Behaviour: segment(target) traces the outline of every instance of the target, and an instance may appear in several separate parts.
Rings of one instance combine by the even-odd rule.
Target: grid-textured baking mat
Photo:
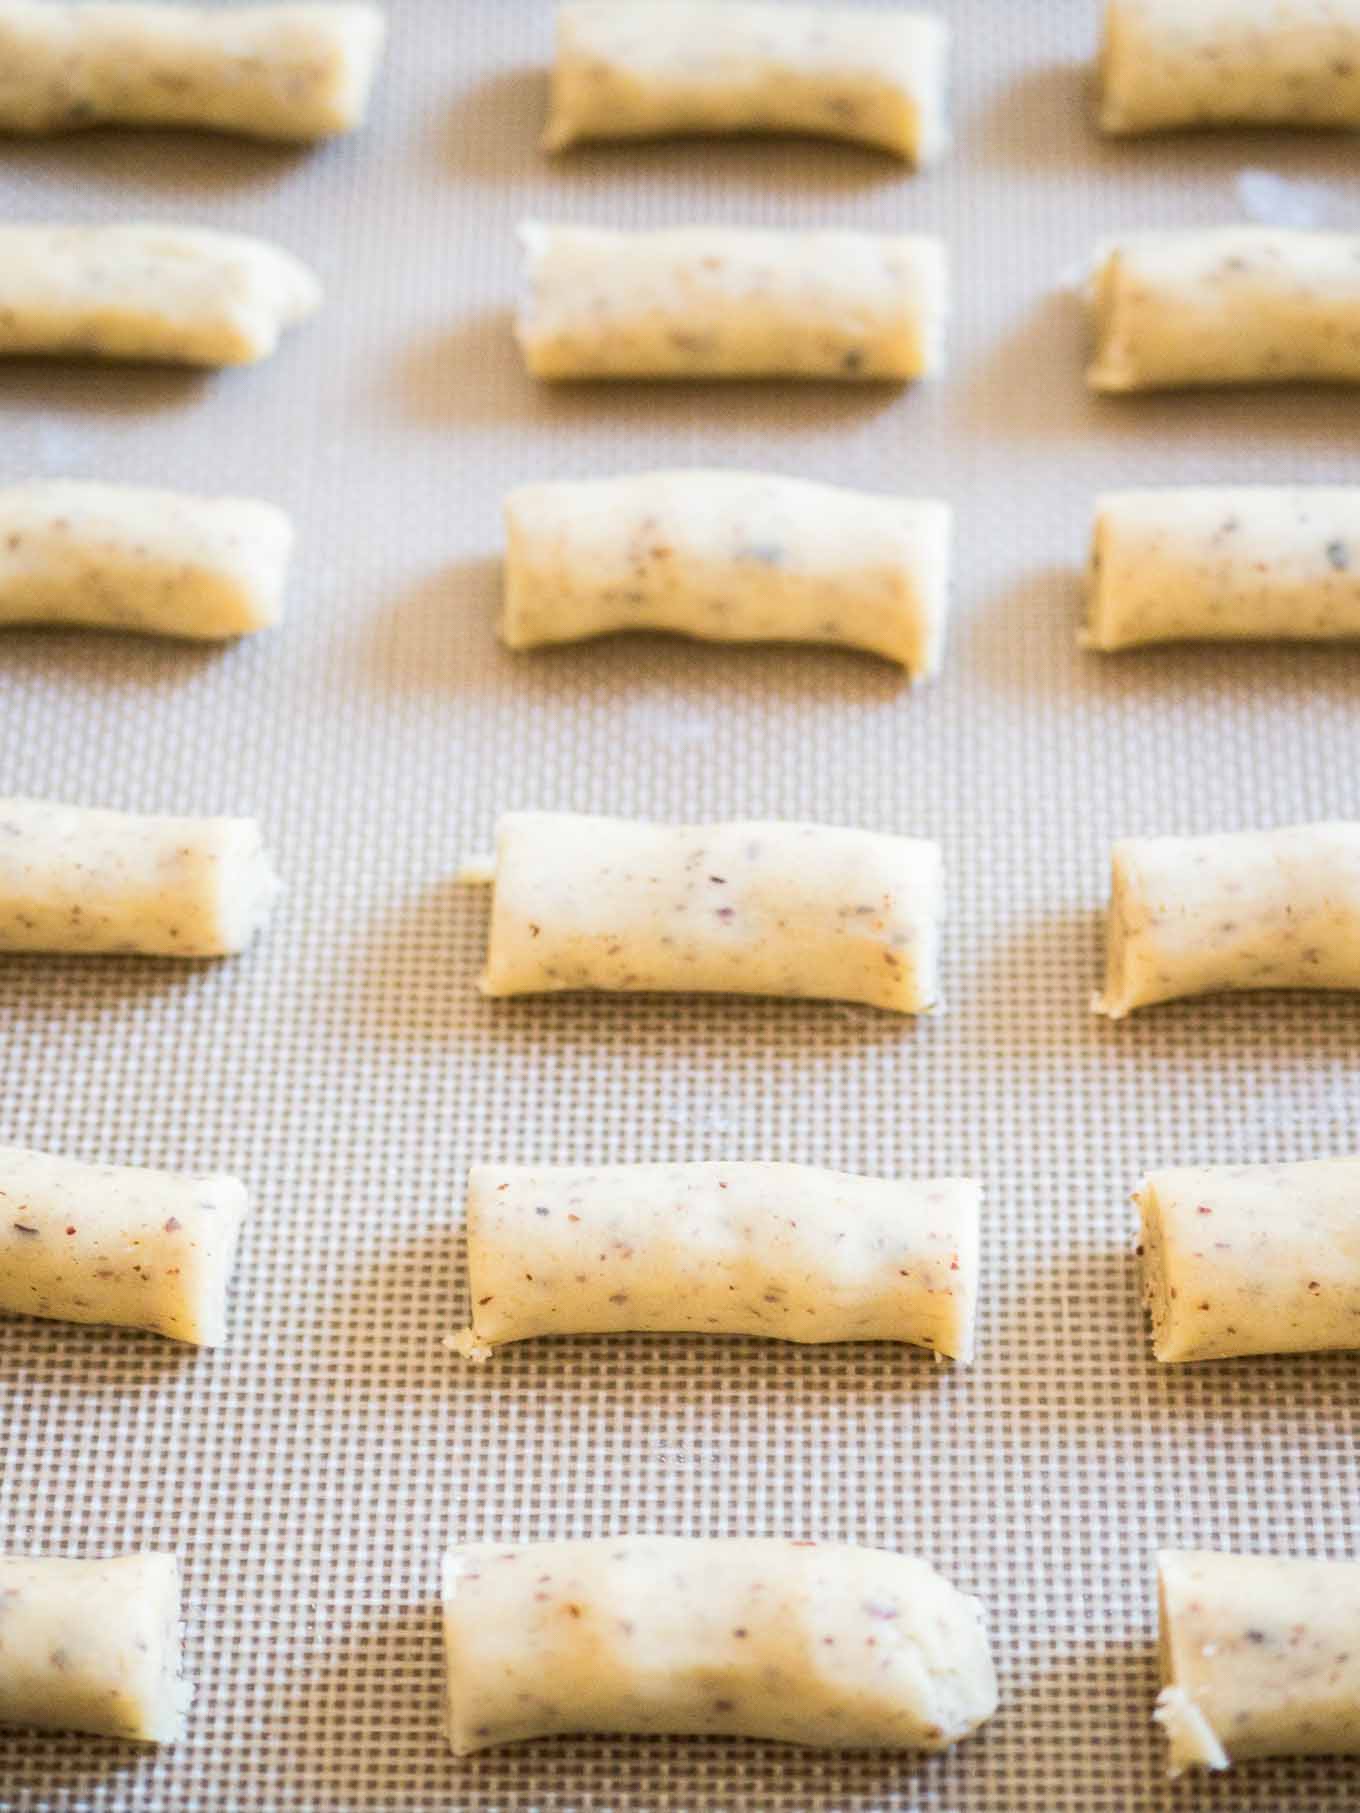
[[[1360,480],[1354,396],[1318,392],[1095,402],[1083,392],[1081,323],[1057,285],[1100,234],[1125,226],[1221,222],[1265,205],[1360,224],[1350,141],[1248,134],[1104,147],[1090,130],[1083,69],[1095,39],[1095,0],[955,0],[956,149],[927,176],[834,144],[691,144],[538,156],[550,16],[542,0],[393,0],[391,50],[370,131],[316,153],[132,132],[0,148],[5,217],[187,219],[270,234],[317,264],[330,301],[265,367],[208,377],[39,363],[0,372],[0,475],[118,478],[275,498],[297,514],[301,543],[288,622],[224,652],[80,635],[7,635],[0,650],[0,790],[143,810],[259,812],[290,888],[271,929],[247,957],[218,965],[37,959],[0,962],[0,1137],[92,1159],[238,1171],[255,1194],[227,1349],[202,1355],[138,1334],[0,1323],[0,1547],[58,1553],[172,1545],[185,1559],[195,1708],[185,1741],[156,1755],[78,1738],[0,1734],[0,1805],[25,1809],[405,1808],[1129,1813],[1132,1808],[1343,1809],[1360,1802],[1360,1770],[1336,1759],[1254,1766],[1169,1790],[1148,1715],[1157,1682],[1150,1552],[1161,1542],[1340,1553],[1357,1547],[1357,1367],[1347,1355],[1157,1370],[1137,1307],[1128,1193],[1145,1165],[1354,1151],[1360,1001],[1301,995],[1170,1006],[1113,1028],[1090,1017],[1108,841],[1120,832],[1206,830],[1358,813],[1357,649],[1174,649],[1109,659],[1076,652],[1077,578],[1094,490],[1134,482]],[[990,1605],[1004,1707],[981,1736],[941,1760],[813,1754],[729,1741],[574,1741],[451,1760],[438,1733],[437,1555],[449,1541],[638,1530],[819,1534],[921,1551]],[[440,1347],[461,1316],[460,1189],[474,1158],[599,1161],[723,1155],[986,1179],[985,1295],[977,1366],[957,1372],[910,1351],[644,1338],[530,1344],[471,1371]],[[673,817],[791,815],[939,837],[951,877],[946,1014],[922,1023],[815,1004],[654,999],[482,1002],[475,991],[487,902],[451,875],[512,805]],[[514,481],[689,463],[742,465],[953,499],[959,516],[957,618],[943,680],[910,696],[886,666],[835,651],[700,648],[652,637],[513,658],[494,641],[500,493]],[[538,390],[522,375],[509,334],[519,216],[624,224],[718,221],[942,231],[955,261],[957,305],[946,378],[917,392],[759,386]]]

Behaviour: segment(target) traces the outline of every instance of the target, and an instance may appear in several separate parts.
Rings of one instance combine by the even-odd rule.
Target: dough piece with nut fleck
[[[225,1339],[227,1291],[239,1233],[249,1204],[244,1184],[225,1175],[197,1177],[139,1168],[97,1165],[11,1146],[0,1146],[0,1310],[52,1319],[143,1329],[194,1345],[217,1346]]]
[[[692,1163],[574,1167],[473,1166],[469,1176],[466,1215],[472,1324],[456,1340],[467,1357],[485,1360],[496,1345],[542,1336],[640,1331],[755,1335],[807,1343],[883,1340],[916,1344],[967,1363],[972,1357],[978,1275],[980,1186],[966,1179],[886,1180],[782,1163]]]
[[[1192,1551],[1163,1551],[1158,1556],[1160,1645],[1164,1683],[1154,1716],[1170,1741],[1169,1772],[1174,1778],[1192,1766],[1222,1769],[1242,1760],[1281,1755],[1360,1754],[1360,1647],[1354,1638],[1360,1623],[1360,1562]]]
[[[622,630],[658,629],[719,641],[808,641],[862,648],[904,665],[914,679],[932,675],[940,664],[948,609],[951,513],[945,503],[871,495],[810,481],[742,471],[679,470],[607,479],[553,482],[519,487],[506,497],[506,565],[502,638],[514,649],[571,641]]]
[[[1136,134],[1183,128],[1243,125],[1328,128],[1360,126],[1360,0],[1108,0],[1101,59],[1101,126],[1107,133]]]
[[[0,799],[0,952],[114,953],[197,958],[236,954],[244,948],[266,919],[280,886],[264,849],[259,824],[253,819],[146,816],[18,798]]]
[[[252,364],[274,353],[283,329],[310,316],[320,304],[321,288],[312,272],[288,252],[262,240],[205,229],[149,223],[104,226],[0,225],[0,356],[33,355],[158,362],[210,367]]]
[[[1097,347],[1087,380],[1096,391],[1123,392],[1211,385],[1254,385],[1293,381],[1360,383],[1360,234],[1330,233],[1251,226],[1135,234],[1112,244],[1102,252],[1090,291]]]
[[[1142,837],[1120,840],[1113,849],[1105,989],[1092,1006],[1114,1020],[1155,1002],[1222,991],[1285,988],[1348,990],[1360,988],[1360,823],[1340,821],[1262,831],[1233,832],[1196,837]]]
[[[386,22],[379,8],[352,0],[310,0],[302,5],[210,5],[147,4],[144,0],[5,0],[0,7],[0,133],[51,133],[102,125],[200,127],[266,139],[308,141],[350,131],[362,123],[383,43]]]
[[[657,379],[774,378],[905,381],[939,368],[946,308],[946,271],[943,244],[934,238],[823,231],[784,231],[703,227],[632,233],[527,223],[520,230],[527,256],[528,290],[515,331],[530,373],[541,379]]]
[[[54,479],[0,489],[0,625],[70,625],[208,640],[246,635],[274,624],[280,615],[293,533],[288,517],[273,505],[253,500],[199,498],[163,490]]]
[[[819,1747],[940,1750],[967,1737],[995,1712],[998,1692],[979,1601],[960,1592],[923,1560],[846,1544],[778,1539],[694,1539],[637,1535],[514,1545],[481,1544],[451,1550],[443,1560],[443,1597],[447,1684],[447,1736],[456,1755],[528,1739],[584,1732],[747,1736]]]
[[[1104,652],[1175,640],[1336,640],[1360,638],[1360,488],[1332,486],[1280,487],[1253,486],[1124,491],[1099,498],[1090,565],[1084,645]]]
[[[855,141],[885,149],[918,166],[935,158],[945,143],[945,87],[948,35],[944,22],[930,15],[839,7],[769,4],[767,0],[669,0],[648,5],[639,0],[572,0],[558,8],[550,112],[543,145],[554,152],[583,140],[635,139],[668,135],[791,132]]]
[[[1169,1168],[1145,1176],[1133,1198],[1141,1210],[1144,1294],[1152,1323],[1154,1351],[1159,1362],[1187,1362],[1235,1356],[1360,1348],[1360,1158],[1282,1164]]]
[[[672,826],[570,814],[514,813],[500,819],[494,858],[473,858],[461,878],[495,884],[483,993],[498,996],[577,990],[699,992],[790,996],[858,1002],[905,1013],[925,1012],[937,1004],[939,931],[943,912],[942,852],[934,842],[845,828],[769,821]]]
[[[176,1556],[166,1553],[140,1552],[102,1559],[0,1555],[0,1723],[56,1730],[77,1730],[127,1740],[167,1743],[179,1738],[193,1690],[180,1676],[180,1578]]]

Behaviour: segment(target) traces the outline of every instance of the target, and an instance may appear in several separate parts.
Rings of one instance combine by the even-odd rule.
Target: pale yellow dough
[[[1360,823],[1332,822],[1264,831],[1246,831],[1194,837],[1143,837],[1120,840],[1113,850],[1105,989],[1093,1002],[1094,1010],[1116,1020],[1136,1008],[1172,999],[1228,990],[1287,988],[1348,990],[1360,988]]]
[[[1241,1760],[1291,1754],[1360,1754],[1360,1562],[1191,1551],[1162,1551],[1158,1557],[1162,1673],[1165,1684],[1154,1715],[1170,1741],[1169,1772],[1173,1777],[1194,1766],[1221,1769]]]
[[[180,1678],[180,1584],[178,1564],[172,1553],[141,1552],[98,1560],[0,1555],[0,1723],[56,1730],[77,1730],[128,1740],[168,1742],[179,1738],[193,1689]]]
[[[996,1711],[997,1688],[979,1601],[960,1593],[924,1561],[874,1549],[810,1541],[628,1536],[510,1546],[487,1544],[454,1549],[443,1560],[448,1739],[456,1755],[528,1739],[583,1732],[746,1736],[819,1747],[940,1750],[968,1736]]]
[[[639,1331],[759,1335],[805,1343],[876,1340],[912,1343],[961,1361],[971,1360],[978,1281],[980,1187],[968,1180],[891,1181],[780,1163],[694,1163],[576,1167],[473,1166],[469,1178],[466,1211],[472,1325],[457,1340],[467,1357],[483,1360],[497,1344],[547,1335]]]
[[[1097,391],[1122,392],[1207,385],[1264,384],[1291,381],[1360,382],[1360,234],[1327,233],[1254,226],[1135,234],[1102,251],[1091,289],[1097,347],[1087,380]]]
[[[252,500],[197,498],[167,491],[55,479],[0,489],[0,625],[75,625],[209,640],[245,635],[274,624],[282,611],[285,577],[294,534],[288,517],[273,505]]]
[[[1167,1363],[1246,1355],[1360,1348],[1360,1158],[1265,1165],[1170,1168],[1148,1174],[1134,1196],[1142,1215],[1144,1295],[1151,1316],[1155,1357]]]
[[[191,1344],[217,1346],[225,1339],[227,1290],[239,1233],[249,1205],[246,1190],[236,1178],[220,1175],[194,1177],[144,1169],[96,1165],[10,1146],[0,1146],[0,1310],[46,1318],[144,1329]]]
[[[352,0],[320,0],[284,5],[185,5],[95,0],[66,5],[57,0],[0,0],[0,132],[47,133],[101,125],[201,127],[262,138],[305,141],[351,131],[362,123],[383,43],[386,22],[379,8]]]
[[[680,470],[608,479],[554,482],[520,487],[506,497],[506,571],[502,638],[514,649],[563,642],[629,629],[667,630],[711,640],[824,642],[862,648],[904,665],[915,679],[931,676],[940,665],[948,606],[951,514],[947,504],[864,494],[821,483],[742,471]]]
[[[321,302],[321,288],[311,271],[292,255],[265,241],[212,230],[150,223],[103,226],[0,226],[0,356],[44,355],[211,366],[243,365],[259,361],[274,352],[282,330],[312,315]]]
[[[26,799],[0,799],[0,952],[118,953],[201,958],[234,954],[242,950],[265,920],[279,888],[255,820],[134,815]]]
[[[1297,127],[1360,127],[1360,0],[1108,0],[1101,60],[1101,126],[1110,133],[1143,133],[1186,127],[1273,125]]]
[[[466,864],[462,879],[495,883],[483,993],[497,996],[585,989],[782,995],[858,1002],[907,1013],[924,1012],[937,1004],[939,930],[944,908],[941,852],[933,842],[844,828],[766,821],[700,825],[671,825],[564,814],[513,813],[499,820],[496,855]]]
[[[948,289],[944,250],[939,239],[858,233],[697,227],[634,233],[530,223],[519,229],[527,258],[528,294],[518,317],[516,334],[530,373],[542,379],[635,378],[789,378],[902,381],[928,374],[940,365]]]
[[[1084,645],[1104,652],[1171,640],[1331,640],[1360,638],[1360,487],[1311,486],[1307,487],[1197,487],[1112,493],[1098,499],[1090,569]]]
[[[940,153],[946,140],[945,93],[948,33],[943,21],[930,15],[849,8],[721,0],[571,0],[557,9],[557,44],[545,148],[556,151],[582,140],[744,132],[794,132],[857,141],[890,151],[915,164],[927,163]]]

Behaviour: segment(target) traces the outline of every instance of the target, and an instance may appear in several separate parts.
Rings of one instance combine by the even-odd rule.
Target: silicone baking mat
[[[329,302],[266,366],[213,376],[32,362],[0,371],[0,475],[114,478],[277,499],[301,531],[287,623],[223,651],[85,634],[7,634],[0,649],[0,790],[131,809],[260,814],[289,892],[253,951],[223,964],[45,958],[0,961],[0,1138],[91,1159],[239,1172],[254,1193],[226,1349],[209,1355],[132,1333],[0,1321],[0,1549],[81,1553],[173,1546],[186,1565],[187,1665],[199,1691],[185,1741],[154,1754],[78,1737],[0,1733],[0,1804],[18,1809],[370,1809],[1026,1813],[1355,1808],[1360,1768],[1336,1759],[1259,1764],[1169,1788],[1149,1715],[1157,1684],[1152,1550],[1177,1543],[1344,1554],[1357,1543],[1357,1359],[1346,1355],[1157,1369],[1138,1308],[1129,1192],[1150,1164],[1300,1158],[1355,1150],[1360,1000],[1296,995],[1171,1005],[1112,1028],[1089,1015],[1111,838],[1360,815],[1357,648],[1175,648],[1104,659],[1073,646],[1092,495],[1103,486],[1204,481],[1360,480],[1354,394],[1292,391],[1093,401],[1082,388],[1083,324],[1066,284],[1103,233],[1265,216],[1360,227],[1352,141],[1251,133],[1104,146],[1089,123],[1094,0],[956,0],[954,150],[927,175],[851,147],[784,141],[597,149],[549,163],[536,151],[552,31],[540,0],[399,0],[371,128],[316,152],[130,131],[0,147],[5,218],[185,220],[267,234],[316,264]],[[440,1737],[437,1557],[449,1542],[633,1531],[821,1535],[919,1551],[988,1603],[1004,1698],[994,1723],[946,1758],[817,1754],[739,1741],[566,1740],[452,1760]],[[470,1370],[440,1344],[465,1313],[459,1206],[467,1165],[480,1158],[598,1162],[725,1156],[986,1180],[985,1285],[977,1365],[955,1371],[911,1350],[640,1337],[531,1343]],[[511,806],[681,818],[784,815],[939,837],[950,876],[946,1013],[921,1022],[813,1003],[648,998],[482,1001],[475,991],[488,903],[451,877]],[[951,499],[958,513],[956,622],[940,683],[912,695],[888,666],[836,650],[704,648],[648,637],[512,657],[495,641],[500,494],[515,481],[691,464],[750,467]],[[946,375],[915,390],[739,385],[536,389],[511,343],[518,218],[631,226],[706,221],[941,232],[957,289]]]

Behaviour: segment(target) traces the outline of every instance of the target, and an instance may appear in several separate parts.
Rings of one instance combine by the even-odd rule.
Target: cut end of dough
[[[1170,1306],[1160,1203],[1154,1181],[1146,1177],[1132,1197],[1141,1213],[1142,1282],[1144,1305],[1150,1317],[1153,1349],[1156,1359],[1164,1363],[1175,1357],[1168,1349],[1166,1334]]]
[[[255,819],[223,821],[223,850],[219,864],[218,911],[221,955],[235,955],[243,951],[267,922],[284,887],[264,847],[260,827]]]
[[[1228,1769],[1230,1760],[1212,1726],[1187,1692],[1177,1682],[1181,1672],[1176,1647],[1176,1621],[1172,1599],[1175,1593],[1178,1564],[1186,1558],[1168,1550],[1157,1554],[1159,1645],[1159,1655],[1164,1685],[1157,1700],[1152,1719],[1162,1728],[1169,1742],[1168,1773],[1173,1780],[1193,1766],[1220,1770]]]

